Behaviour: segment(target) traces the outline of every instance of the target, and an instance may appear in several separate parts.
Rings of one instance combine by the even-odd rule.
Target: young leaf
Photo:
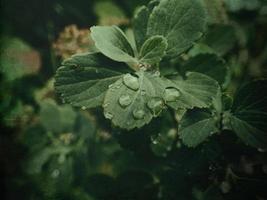
[[[78,107],[89,108],[95,107],[101,105],[103,101],[105,93],[107,90],[109,85],[115,82],[121,77],[123,73],[118,70],[121,70],[125,71],[125,68],[120,64],[108,59],[104,56],[98,53],[76,55],[62,63],[64,65],[58,69],[55,79],[55,88],[58,93],[60,93],[64,101]],[[114,71],[107,66],[112,66],[117,65],[118,71]]]
[[[139,62],[144,64],[148,64],[151,65],[159,63],[165,54],[165,50],[167,49],[168,43],[167,45],[167,41],[164,37],[160,36],[152,36],[152,37],[145,41],[140,51],[140,55]]]
[[[209,76],[217,81],[221,84],[223,84],[225,81],[227,73],[227,68],[225,62],[215,54],[200,54],[196,56],[191,58],[182,66],[182,70],[184,73],[188,71],[195,72],[197,72],[205,74]]]
[[[139,128],[150,122],[153,117],[158,115],[164,107],[164,103],[162,97],[165,88],[165,84],[160,77],[148,72],[140,71],[133,75],[127,74],[122,78],[121,78],[115,83],[109,89],[106,94],[103,106],[104,110],[105,117],[112,120],[113,124],[121,128],[129,130],[135,128]]]
[[[228,128],[232,129],[240,138],[245,143],[257,148],[267,148],[267,87],[267,80],[261,80],[259,81],[255,81],[248,84],[239,90],[234,100],[232,109],[231,113],[225,113],[224,125]]]
[[[176,77],[176,79],[172,79],[172,81],[177,89],[179,90],[179,94],[175,101],[166,102],[169,106],[175,109],[184,108],[191,108],[195,107],[202,108],[208,107],[212,104],[212,100],[216,95],[219,89],[219,86],[217,82],[213,79],[203,74],[195,72],[188,72],[186,73],[186,77],[187,78],[183,79],[180,77]]]
[[[133,20],[133,26],[134,34],[136,42],[137,49],[140,50],[147,38],[147,26],[149,17],[151,12],[153,8],[159,4],[159,1],[157,0],[153,0],[155,1],[150,1],[150,2],[147,7],[145,6],[140,7],[135,13]]]
[[[134,34],[136,42],[137,49],[140,50],[147,37],[146,35],[147,29],[147,24],[149,16],[149,11],[147,7],[145,6],[141,6],[136,12],[133,20]]]
[[[184,144],[190,147],[194,147],[200,144],[201,143],[208,137],[214,133],[215,133],[219,130],[218,129],[216,125],[216,121],[214,117],[207,110],[201,109],[195,109],[187,111],[187,112],[182,119],[179,126],[179,134]]]
[[[147,32],[148,36],[161,35],[167,39],[168,43],[167,55],[174,57],[182,53],[192,46],[194,41],[200,38],[205,27],[205,10],[203,6],[200,1],[192,0],[180,1],[182,0],[161,0],[158,6],[154,8],[148,22],[148,28]]]
[[[134,51],[130,43],[126,37],[122,30],[115,26],[95,26],[90,29],[92,38],[94,41],[96,46],[103,54],[112,59],[116,61],[130,63],[135,63],[136,59],[134,57]]]

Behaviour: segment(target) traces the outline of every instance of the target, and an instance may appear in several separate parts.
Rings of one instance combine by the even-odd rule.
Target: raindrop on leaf
[[[155,71],[154,76],[159,77],[160,75],[160,71]]]
[[[129,95],[122,95],[119,99],[119,103],[122,107],[126,107],[130,105],[132,101]]]
[[[108,112],[104,112],[104,115],[106,119],[112,119],[113,117],[113,115],[112,114]]]
[[[60,172],[58,169],[54,169],[56,170],[53,170],[52,175],[51,173],[52,178],[57,178],[59,176]]]
[[[180,93],[178,89],[172,87],[170,88],[166,88],[164,92],[164,98],[166,102],[172,102],[178,100],[178,99],[180,95]]]
[[[148,101],[147,105],[150,110],[151,110],[154,115],[158,115],[162,110],[163,106],[163,101],[159,98],[152,98],[152,99]]]
[[[135,119],[143,119],[145,115],[145,114],[144,110],[140,109],[135,110],[133,111],[133,115]]]
[[[130,74],[126,74],[123,78],[123,83],[129,88],[136,91],[137,90],[138,90],[140,86],[138,78]]]

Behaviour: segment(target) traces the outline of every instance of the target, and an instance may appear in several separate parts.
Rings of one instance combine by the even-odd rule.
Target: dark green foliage
[[[69,200],[248,200],[262,200],[267,198],[265,189],[267,182],[266,160],[267,140],[267,88],[266,74],[267,59],[266,48],[267,28],[266,2],[262,0],[163,0],[142,1],[94,0],[88,2],[79,1],[73,2],[60,0],[43,3],[33,1],[21,4],[19,0],[4,1],[5,17],[3,21],[5,36],[0,38],[4,45],[1,51],[0,89],[1,133],[0,139],[1,151],[0,172],[4,172],[6,199]],[[92,40],[87,52],[82,52],[75,44],[89,38],[80,38],[82,32],[72,27],[67,32],[59,33],[63,26],[73,23],[88,30]],[[64,60],[55,56],[54,41],[58,35],[66,37],[58,47],[78,53]],[[40,53],[39,68],[32,68],[33,59],[25,56],[34,52]],[[7,13],[17,13],[11,17]],[[29,18],[29,13],[37,18]]]

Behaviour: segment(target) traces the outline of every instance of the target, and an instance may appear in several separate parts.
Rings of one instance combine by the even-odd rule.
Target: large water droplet
[[[52,175],[51,173],[52,178],[56,178],[60,175],[60,171],[58,169],[54,169],[56,170],[53,170]]]
[[[119,99],[119,103],[122,107],[126,107],[130,105],[132,101],[129,95],[122,95]]]
[[[170,88],[166,88],[164,92],[164,97],[165,101],[170,102],[176,101],[178,99],[180,95],[180,93],[178,89],[171,87]]]
[[[157,77],[161,76],[160,75],[160,71],[155,71],[153,75]]]
[[[144,110],[140,109],[137,109],[133,111],[133,115],[135,119],[143,119],[145,115],[145,114]]]
[[[105,118],[110,119],[114,118],[113,117],[113,115],[112,114],[108,112],[104,112],[104,114]]]
[[[109,106],[111,104],[109,103],[104,103],[103,106],[105,108]]]
[[[130,74],[126,74],[123,78],[123,83],[129,88],[136,91],[137,90],[138,90],[140,86],[138,78]]]
[[[158,98],[153,98],[149,101],[148,101],[147,105],[154,115],[158,115],[162,110],[163,106],[163,102],[162,99]]]
[[[86,110],[86,107],[84,106],[82,106],[82,110]]]

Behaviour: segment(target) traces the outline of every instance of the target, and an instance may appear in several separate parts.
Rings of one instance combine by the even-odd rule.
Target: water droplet
[[[82,106],[82,110],[86,110],[86,107],[84,106]]]
[[[154,76],[159,77],[160,75],[160,71],[155,71]]]
[[[231,186],[229,182],[223,181],[220,186],[222,193],[224,193],[225,194],[230,192],[231,188]]]
[[[137,90],[138,90],[140,86],[138,78],[130,74],[126,74],[123,78],[123,83],[129,88],[136,91]]]
[[[140,109],[137,109],[133,111],[133,114],[134,118],[139,119],[143,119],[145,115],[145,114],[144,110]]]
[[[166,149],[168,150],[166,151],[171,151],[172,150],[172,146],[168,146]]]
[[[262,153],[263,153],[267,152],[267,149],[259,148],[258,147],[258,151]]]
[[[109,106],[111,104],[107,103],[106,103],[102,106],[105,108]]]
[[[148,101],[147,105],[154,115],[158,115],[162,110],[163,106],[163,102],[162,99],[158,98],[153,98],[149,101]]]
[[[164,97],[165,101],[170,102],[176,101],[179,97],[180,95],[180,93],[178,89],[172,87],[170,88],[166,88],[164,92]]]
[[[114,87],[113,86],[113,84],[111,84],[107,87],[110,88]]]
[[[141,90],[141,94],[143,97],[146,93],[146,91],[145,90]]]
[[[58,169],[54,169],[56,170],[53,170],[52,175],[51,173],[52,178],[57,178],[59,176],[60,172]]]
[[[112,114],[108,112],[104,112],[104,114],[105,118],[110,119],[114,118],[113,117],[113,115]]]
[[[129,95],[122,95],[119,99],[119,103],[122,107],[126,107],[130,105],[132,101]]]
[[[159,135],[152,135],[151,138],[152,144],[156,144],[155,145],[159,143],[158,136]]]
[[[158,141],[157,140],[153,140],[152,143],[154,144],[158,144]]]
[[[140,68],[141,71],[146,71],[147,69],[148,68],[144,65],[143,64]]]
[[[95,72],[98,73],[99,73],[98,69],[96,69]]]

